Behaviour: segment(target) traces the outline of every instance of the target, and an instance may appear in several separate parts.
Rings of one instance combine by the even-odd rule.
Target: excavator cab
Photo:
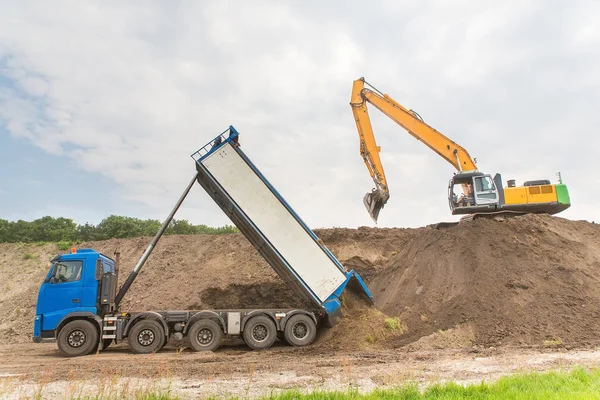
[[[449,195],[449,204],[453,215],[469,214],[479,212],[492,212],[499,209],[502,202],[499,194],[497,181],[500,181],[501,188],[501,179],[498,174],[493,179],[490,174],[486,174],[476,171],[459,172],[453,176],[449,183],[448,191]]]

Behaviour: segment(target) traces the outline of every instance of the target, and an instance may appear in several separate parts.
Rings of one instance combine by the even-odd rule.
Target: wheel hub
[[[268,329],[265,325],[261,324],[258,324],[252,328],[252,338],[258,342],[262,342],[266,340],[268,336]]]
[[[198,331],[197,338],[198,342],[203,345],[207,345],[211,343],[213,340],[214,336],[212,330],[211,330],[207,328],[204,328]]]
[[[147,346],[151,345],[154,341],[155,339],[155,335],[153,331],[149,329],[144,329],[139,333],[138,338],[138,343],[143,346]]]
[[[76,348],[80,347],[84,344],[86,340],[86,335],[84,334],[86,333],[81,330],[74,330],[69,334],[68,338],[68,342],[71,347]]]
[[[293,327],[292,332],[295,338],[300,339],[301,339],[305,338],[308,333],[308,328],[305,323],[301,322],[297,322]]]

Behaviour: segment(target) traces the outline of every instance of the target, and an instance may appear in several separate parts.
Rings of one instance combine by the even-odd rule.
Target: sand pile
[[[433,343],[433,347],[462,347],[477,344],[489,346],[506,345],[541,345],[548,343],[580,346],[597,342],[600,332],[600,226],[591,223],[570,221],[555,217],[530,215],[501,221],[479,219],[441,230],[428,228],[412,229],[385,229],[371,228],[318,230],[317,234],[344,265],[359,272],[367,281],[377,301],[377,308],[369,307],[361,297],[348,293],[344,299],[345,319],[335,328],[322,332],[316,348],[340,349],[365,346],[392,347]],[[169,236],[162,239],[123,302],[123,310],[228,308],[257,307],[290,307],[302,305],[241,234],[219,236]],[[59,250],[53,245],[2,244],[0,248],[0,280],[5,286],[0,293],[0,343],[31,341],[32,322],[38,287],[47,272],[47,260]],[[122,259],[120,283],[124,281],[151,239],[137,238],[88,243],[81,246],[95,248],[110,256],[118,249]]]
[[[531,344],[537,345],[558,343],[578,345],[597,343],[600,333],[600,226],[584,222],[575,222],[547,216],[529,215],[501,221],[476,220],[443,230],[428,230],[414,236],[399,253],[391,258],[383,272],[372,281],[370,286],[376,296],[378,308],[385,313],[397,316],[408,326],[409,332],[395,342],[396,346],[406,344],[437,331],[464,325],[475,343],[484,345]]]

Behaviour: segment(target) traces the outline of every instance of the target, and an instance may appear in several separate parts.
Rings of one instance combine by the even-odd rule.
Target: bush
[[[161,225],[161,221],[148,219],[144,220],[132,217],[112,215],[102,220],[98,225],[89,224],[77,225],[71,219],[63,218],[55,218],[48,216],[30,222],[21,220],[17,221],[9,221],[0,219],[0,242],[6,242],[15,243],[20,242],[41,244],[45,242],[57,242],[59,250],[64,251],[69,249],[74,242],[106,240],[113,238],[128,238],[144,236],[154,236],[158,231]],[[236,227],[229,225],[221,227],[210,227],[204,224],[194,225],[185,220],[172,220],[164,234],[182,234],[186,235],[197,234],[226,234],[239,232]]]
[[[73,243],[70,241],[61,241],[57,243],[57,246],[60,251],[66,251],[70,249],[72,247]]]
[[[402,331],[402,329],[400,321],[398,318],[385,318],[384,323],[387,329],[393,331]]]

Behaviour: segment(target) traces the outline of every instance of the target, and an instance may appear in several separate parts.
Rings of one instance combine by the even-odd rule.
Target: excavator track
[[[485,218],[494,220],[499,221],[503,221],[509,218],[523,215],[528,214],[528,212],[520,211],[515,211],[504,210],[500,211],[486,213],[479,213],[469,214],[461,217],[459,221],[453,222],[442,222],[431,224],[426,226],[435,229],[444,229],[459,225],[461,223],[469,222],[470,221],[481,218]]]
[[[527,214],[529,212],[521,211],[502,210],[494,212],[486,213],[476,213],[467,215],[461,218],[460,222],[478,219],[481,218],[485,218],[497,220],[501,221],[507,218],[519,216]]]

